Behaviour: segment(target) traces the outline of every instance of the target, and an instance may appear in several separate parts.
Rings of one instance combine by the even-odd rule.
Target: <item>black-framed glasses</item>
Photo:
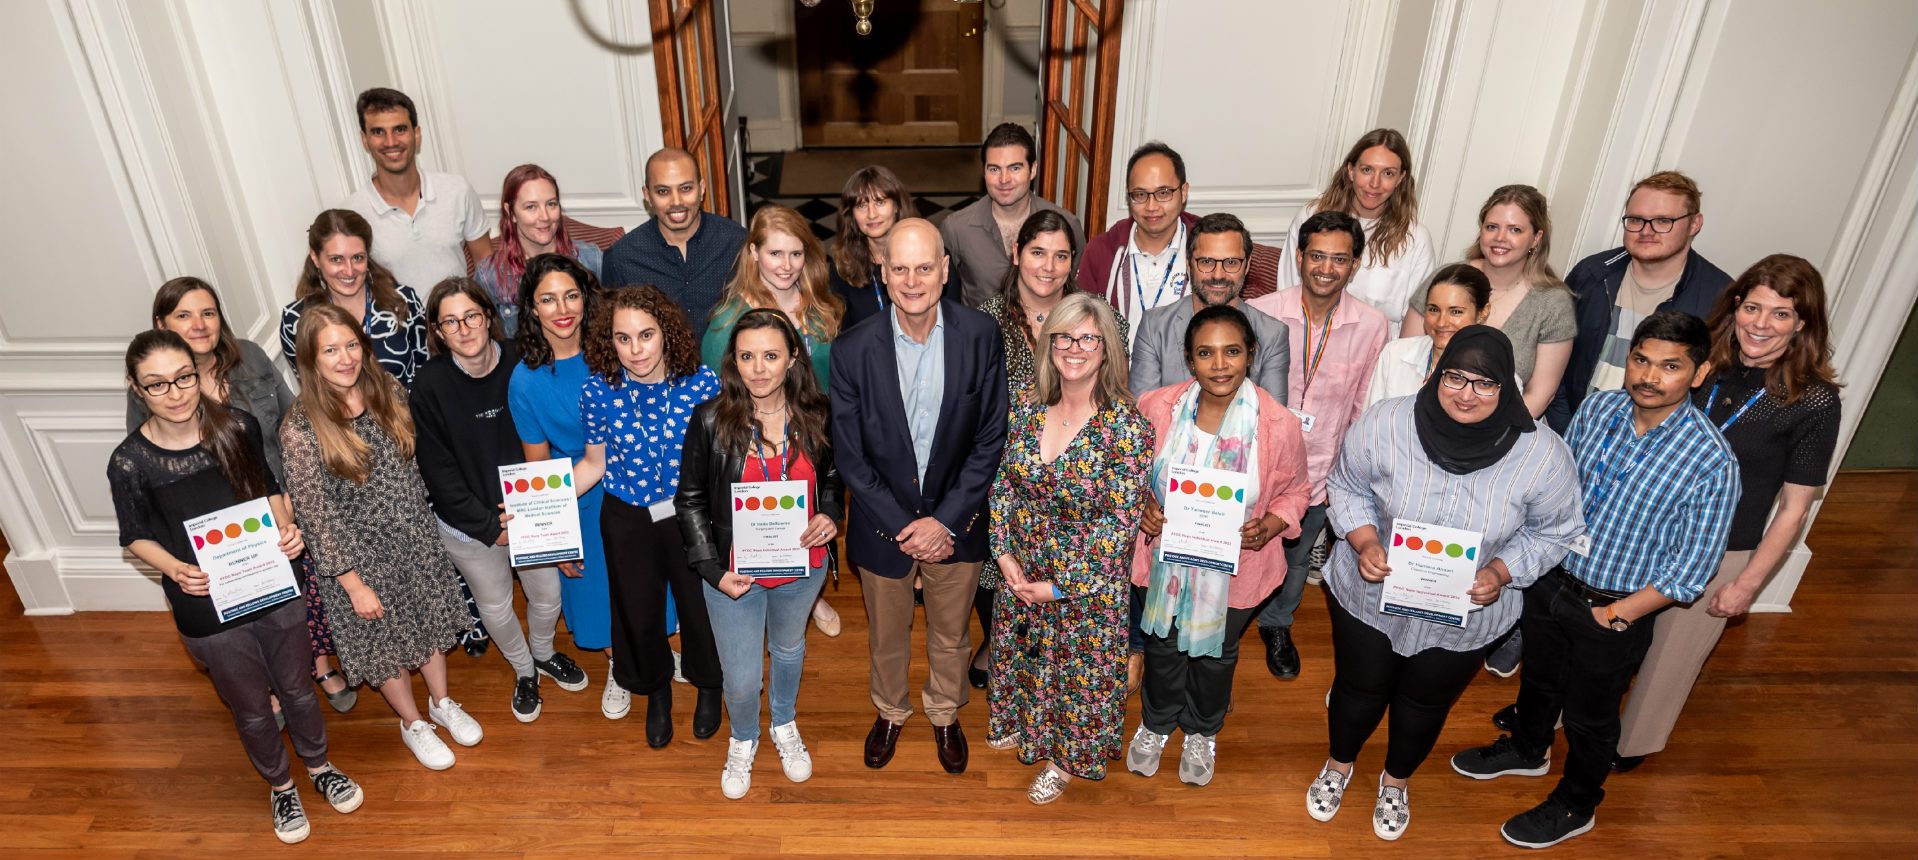
[[[1087,334],[1076,336],[1067,333],[1059,332],[1051,335],[1051,344],[1053,349],[1059,351],[1069,351],[1076,347],[1079,351],[1086,352],[1096,351],[1102,348],[1105,340],[1103,336],[1098,334]]]
[[[1635,216],[1622,216],[1621,223],[1625,231],[1635,233],[1641,232],[1649,225],[1653,232],[1659,234],[1669,233],[1677,223],[1693,217],[1696,213],[1689,213],[1678,217],[1659,217],[1647,218]]]
[[[1215,258],[1209,257],[1195,257],[1193,261],[1195,268],[1199,271],[1208,273],[1222,267],[1227,274],[1236,274],[1244,269],[1247,261],[1244,257]]]
[[[1449,369],[1441,372],[1440,381],[1445,387],[1454,390],[1463,390],[1469,385],[1474,394],[1484,397],[1496,396],[1501,388],[1501,383],[1495,380],[1487,379],[1476,379],[1469,377],[1458,371]]]
[[[487,318],[484,312],[477,310],[473,310],[461,316],[443,318],[436,323],[436,327],[442,334],[451,335],[463,328],[482,329],[487,325]]]
[[[1141,188],[1127,190],[1126,197],[1127,201],[1133,205],[1143,204],[1149,198],[1158,203],[1168,203],[1178,191],[1178,188],[1166,187],[1160,187],[1149,191]]]
[[[195,389],[199,382],[200,376],[199,372],[190,372],[170,380],[162,380],[144,384],[138,386],[148,395],[156,398],[166,395],[170,389],[177,388],[182,391],[187,391]]]

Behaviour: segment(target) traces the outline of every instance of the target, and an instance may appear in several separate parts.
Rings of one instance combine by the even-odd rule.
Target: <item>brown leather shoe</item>
[[[894,756],[897,742],[902,726],[889,721],[882,716],[876,719],[866,739],[864,754],[864,762],[867,767],[877,769],[886,766]]]
[[[933,726],[939,762],[947,773],[960,774],[966,770],[969,758],[969,750],[963,731],[958,722],[945,726]]]

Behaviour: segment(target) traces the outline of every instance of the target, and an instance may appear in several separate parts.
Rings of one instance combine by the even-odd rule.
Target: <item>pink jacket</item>
[[[1239,609],[1255,607],[1284,582],[1287,571],[1282,540],[1296,538],[1302,533],[1299,526],[1312,488],[1306,473],[1305,447],[1298,417],[1260,388],[1257,434],[1261,514],[1271,513],[1284,521],[1286,529],[1258,551],[1241,551],[1238,573],[1228,589],[1228,607]],[[1152,390],[1141,397],[1137,405],[1154,430],[1161,449],[1171,436],[1170,425],[1175,403],[1196,380]],[[1147,587],[1156,543],[1140,533],[1135,541],[1132,584]]]

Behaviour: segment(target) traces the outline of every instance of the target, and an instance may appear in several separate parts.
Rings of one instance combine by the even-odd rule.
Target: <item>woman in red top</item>
[[[796,724],[795,708],[811,607],[820,592],[843,505],[841,484],[833,463],[828,425],[829,403],[811,368],[804,341],[789,319],[777,309],[752,309],[734,323],[720,369],[721,394],[696,408],[685,437],[675,504],[689,562],[705,581],[706,603],[723,672],[723,690],[732,736],[721,780],[722,793],[735,800],[747,793],[760,732],[758,720],[764,654],[770,652],[771,733],[788,780],[801,783],[812,775],[811,761]],[[799,576],[753,577],[741,573],[734,547],[735,483],[804,481],[803,492],[767,491],[811,513],[798,543],[808,551]],[[748,500],[738,502],[742,517]]]

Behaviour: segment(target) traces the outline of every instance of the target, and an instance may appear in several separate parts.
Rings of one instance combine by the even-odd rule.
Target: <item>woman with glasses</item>
[[[1030,390],[1022,393],[1010,411],[1006,444],[990,503],[992,553],[1005,580],[996,602],[988,745],[997,750],[1015,749],[1022,763],[1047,762],[1029,785],[1028,798],[1037,805],[1057,801],[1073,778],[1103,779],[1108,761],[1119,753],[1124,712],[1129,558],[1145,494],[1153,433],[1129,395],[1123,339],[1110,306],[1090,296],[1074,295],[1056,305],[1038,334],[1048,348]]]
[[[1418,295],[1424,306],[1406,317],[1408,323],[1417,316],[1422,333],[1389,341],[1379,356],[1367,389],[1367,406],[1389,399],[1416,394],[1422,389],[1451,339],[1463,328],[1485,322],[1492,287],[1484,273],[1468,264],[1454,263],[1440,268]]]
[[[996,295],[988,299],[979,309],[999,323],[1006,360],[1008,392],[1013,399],[1032,386],[1036,373],[1035,356],[1045,352],[1037,348],[1045,321],[1067,297],[1081,293],[1076,280],[1078,249],[1073,228],[1062,213],[1041,209],[1025,219],[1016,237],[1014,264]],[[969,682],[977,689],[986,689],[993,637],[993,595],[1003,579],[995,561],[989,557],[983,566],[975,599],[975,610],[984,634],[969,671]],[[1115,316],[1121,335],[1114,345],[1121,354],[1129,342],[1129,326],[1124,318]]]
[[[1410,821],[1408,779],[1429,755],[1450,711],[1495,640],[1519,621],[1523,589],[1559,562],[1583,529],[1580,488],[1570,452],[1558,436],[1537,429],[1514,382],[1514,360],[1505,334],[1477,324],[1458,331],[1439,359],[1435,371],[1416,396],[1388,400],[1367,411],[1349,430],[1328,481],[1332,526],[1344,539],[1333,549],[1326,571],[1336,670],[1328,706],[1329,756],[1307,791],[1307,813],[1327,822],[1337,813],[1361,748],[1389,711],[1388,744],[1372,817],[1374,834],[1389,841],[1402,837]],[[1410,571],[1393,571],[1387,551],[1399,519],[1477,533],[1478,574],[1467,592],[1474,609],[1460,626],[1380,611],[1383,582]]]
[[[848,178],[842,191],[838,215],[838,232],[834,235],[829,280],[831,288],[841,299],[845,308],[841,329],[849,328],[870,317],[879,315],[887,305],[885,286],[881,273],[884,260],[884,240],[899,219],[917,215],[910,194],[895,174],[886,167],[873,165],[858,170]]]
[[[456,564],[476,601],[479,614],[517,678],[509,707],[518,722],[531,722],[541,714],[539,675],[543,674],[568,691],[583,690],[589,682],[583,670],[554,647],[555,628],[561,611],[560,575],[554,566],[521,567],[516,572],[527,597],[527,632],[523,634],[514,607],[513,568],[501,508],[503,497],[498,467],[521,462],[522,453],[508,405],[508,384],[518,363],[516,351],[507,342],[490,291],[472,279],[454,276],[436,285],[426,301],[433,356],[419,372],[409,398],[416,428],[416,458],[435,515],[440,541]]]
[[[1394,129],[1373,129],[1355,142],[1319,197],[1299,211],[1286,240],[1282,259],[1292,261],[1300,249],[1300,227],[1318,211],[1341,211],[1358,218],[1363,228],[1365,253],[1359,269],[1351,275],[1347,291],[1384,314],[1395,331],[1406,313],[1410,296],[1423,283],[1436,264],[1432,241],[1420,219],[1410,148],[1403,135]],[[1278,268],[1278,291],[1301,286],[1299,272],[1284,264]]]

